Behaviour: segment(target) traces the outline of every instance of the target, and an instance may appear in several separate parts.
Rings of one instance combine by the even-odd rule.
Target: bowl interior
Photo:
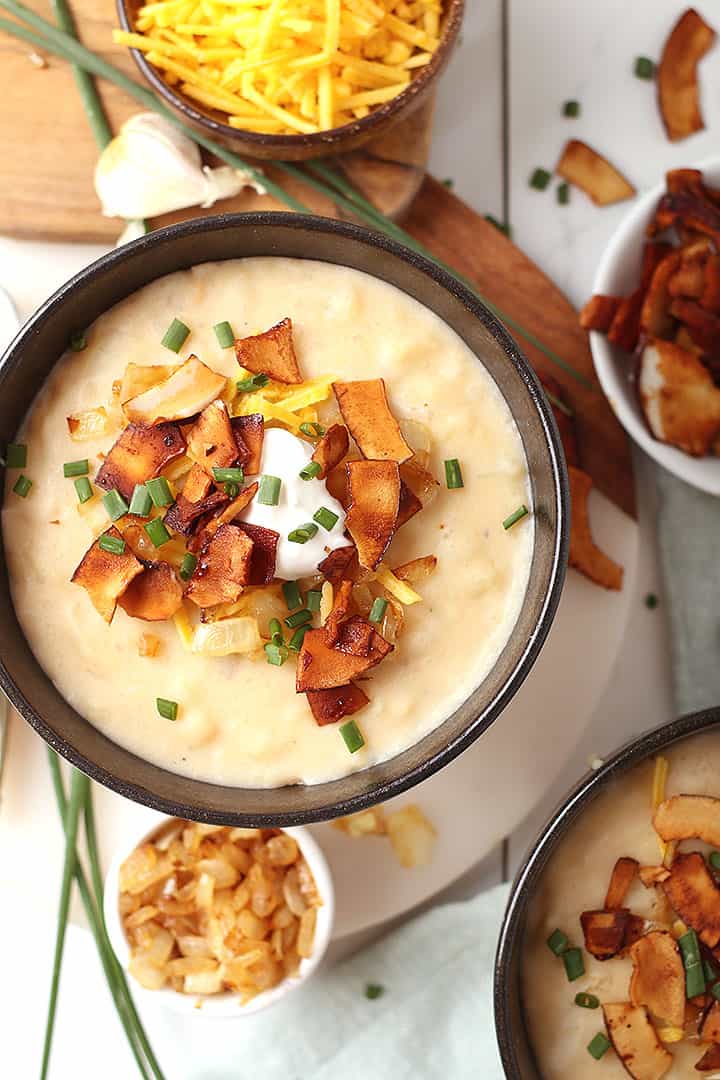
[[[146,762],[115,744],[88,723],[62,698],[35,659],[14,615],[4,559],[0,571],[0,632],[4,645],[0,666],[0,683],[18,710],[53,747],[94,778],[122,794],[170,815],[208,822],[244,825],[295,825],[345,814],[400,793],[451,760],[484,731],[510,700],[529,671],[553,620],[564,577],[567,543],[567,479],[557,433],[541,389],[506,331],[469,291],[438,268],[392,242],[351,225],[292,214],[256,214],[199,219],[152,233],[98,260],[57,292],[21,331],[0,365],[0,441],[11,441],[22,418],[74,329],[88,324],[121,299],[159,276],[203,262],[257,255],[277,255],[315,259],[350,266],[390,282],[423,303],[453,328],[482,361],[502,392],[517,423],[528,462],[535,519],[535,542],[526,597],[513,633],[489,675],[471,696],[441,725],[415,745],[390,760],[329,783],[273,789],[240,789],[189,779]]]
[[[634,384],[627,378],[631,363],[625,352],[610,343],[604,334],[590,332],[590,342],[596,371],[603,390],[618,418],[632,438],[652,457],[670,472],[696,487],[715,495],[720,494],[720,460],[716,457],[695,458],[671,446],[659,442],[652,436],[645,420]],[[639,280],[645,231],[666,185],[662,183],[638,200],[618,227],[600,263],[593,285],[593,292],[611,295],[627,295],[636,287]],[[698,165],[712,183],[720,183],[720,158],[716,157]]]
[[[720,720],[720,708],[711,708],[682,718],[647,732],[625,745],[605,761],[603,765],[580,781],[543,827],[514,880],[503,923],[496,957],[494,995],[495,1026],[503,1065],[510,1080],[542,1080],[529,1037],[524,1017],[522,983],[522,966],[528,913],[545,868],[573,825],[607,786],[648,758],[691,736],[717,727]]]

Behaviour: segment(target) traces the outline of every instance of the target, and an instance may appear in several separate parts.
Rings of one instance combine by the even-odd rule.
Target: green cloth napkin
[[[402,925],[377,943],[338,965],[327,967],[306,986],[267,1011],[238,1023],[217,1020],[195,1025],[199,1054],[193,1057],[192,1080],[448,1080],[502,1080],[503,1072],[496,1047],[493,1024],[492,983],[494,954],[509,887],[502,884],[467,901],[439,906]],[[186,1076],[187,1060],[172,1068],[163,1047],[157,1046],[170,1077]],[[206,1060],[215,1040],[225,1043],[224,1063]],[[367,984],[382,984],[385,992],[373,1001],[364,996]],[[229,1039],[236,1047],[235,1067],[228,1073],[227,1052]]]

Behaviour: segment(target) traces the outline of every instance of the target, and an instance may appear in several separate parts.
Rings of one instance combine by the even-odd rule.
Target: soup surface
[[[84,351],[66,353],[40,391],[17,439],[28,446],[27,474],[34,484],[25,500],[10,491],[17,474],[10,474],[3,516],[4,539],[16,612],[37,658],[71,705],[112,739],[145,758],[179,773],[225,784],[268,787],[294,782],[316,783],[340,776],[399,753],[444,720],[486,676],[511,634],[526,590],[533,545],[532,516],[506,531],[502,523],[520,504],[529,503],[527,468],[518,432],[497,386],[458,336],[431,312],[395,288],[355,270],[317,262],[279,258],[255,258],[200,266],[157,280],[108,311],[89,330]],[[110,524],[89,525],[92,516],[79,512],[72,481],[63,478],[62,463],[88,456],[91,480],[119,431],[81,442],[70,439],[66,416],[110,402],[112,382],[121,378],[127,364],[168,364],[175,359],[160,343],[173,317],[192,328],[178,359],[193,353],[218,373],[238,376],[234,351],[220,348],[212,326],[228,319],[238,337],[259,333],[288,316],[293,320],[295,348],[304,379],[330,375],[343,380],[384,379],[394,416],[422,424],[431,434],[430,469],[441,482],[436,499],[399,530],[384,560],[389,567],[431,553],[438,559],[436,571],[418,587],[423,601],[406,607],[404,631],[393,653],[363,683],[371,702],[357,717],[366,745],[351,756],[335,725],[317,726],[304,695],[295,695],[295,662],[271,667],[261,649],[252,656],[214,657],[187,652],[171,621],[147,623],[130,617],[119,606],[110,625],[103,621],[71,576],[94,536]],[[465,487],[449,491],[444,482],[444,459],[460,459]],[[161,641],[157,656],[139,656],[139,638],[148,630]],[[175,722],[159,716],[154,702],[158,696],[180,704]],[[325,423],[338,415],[333,395],[318,411]]]
[[[585,975],[569,983],[563,962],[548,949],[547,938],[559,927],[575,946],[584,946],[579,913],[602,908],[614,865],[619,856],[633,858],[644,868],[662,863],[658,836],[651,821],[655,764],[652,758],[617,780],[591,804],[556,851],[544,874],[532,905],[525,939],[523,993],[529,1031],[543,1080],[578,1080],[582,1077],[621,1080],[629,1075],[611,1047],[598,1061],[591,1058],[586,1047],[597,1033],[605,1031],[601,1008],[579,1008],[573,1001],[579,991],[596,996],[601,1004],[628,1002],[633,963],[627,954],[600,961],[583,949]],[[681,794],[720,796],[720,736],[708,734],[688,738],[663,754],[669,764],[665,790],[666,798]],[[623,903],[634,914],[648,920],[647,927],[678,932],[678,925],[660,886],[646,888],[636,876]],[[695,1072],[695,1065],[709,1045],[692,1038],[666,1045],[673,1057],[665,1076],[672,1080],[712,1074]],[[698,838],[682,841],[677,851],[708,853],[711,849]]]

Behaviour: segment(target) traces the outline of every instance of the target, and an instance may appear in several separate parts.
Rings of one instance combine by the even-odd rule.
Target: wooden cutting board
[[[480,293],[542,341],[591,382],[590,389],[583,386],[515,332],[515,336],[537,370],[551,374],[562,386],[577,418],[582,462],[599,489],[629,515],[635,515],[635,494],[629,443],[596,382],[586,335],[579,327],[575,310],[558,288],[502,233],[425,172],[432,124],[432,101],[384,137],[337,161],[354,182],[384,212],[403,219],[404,227],[438,257],[475,282]],[[32,63],[26,46],[0,34],[4,100],[0,115],[0,144],[3,149],[0,191],[0,234],[46,240],[113,242],[121,230],[121,223],[101,216],[91,180],[97,152],[69,67],[63,61],[47,56],[45,68]],[[115,21],[113,0],[75,0],[73,8],[84,43],[139,80],[140,76],[126,50],[113,46],[110,33]],[[195,208],[153,221],[153,227],[205,213],[279,208],[273,200],[249,191],[206,212]],[[139,108],[120,91],[101,82],[100,89],[114,130]],[[277,174],[276,178],[316,213],[341,217],[338,207],[310,189]],[[31,5],[48,18],[48,4],[31,0]]]

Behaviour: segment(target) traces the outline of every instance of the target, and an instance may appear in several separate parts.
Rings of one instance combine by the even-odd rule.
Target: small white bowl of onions
[[[126,848],[114,857],[106,878],[104,908],[109,938],[120,964],[129,973],[131,988],[143,1001],[153,1001],[175,1011],[216,1017],[243,1017],[262,1010],[304,984],[319,966],[330,941],[334,911],[334,892],[329,868],[322,850],[307,829],[243,829],[203,825],[169,817],[140,837],[130,853]]]

